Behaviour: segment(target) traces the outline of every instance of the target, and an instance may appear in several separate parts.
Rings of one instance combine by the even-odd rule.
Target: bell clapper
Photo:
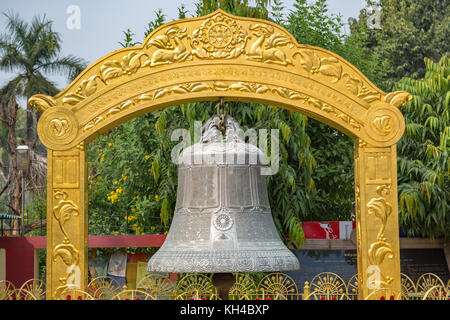
[[[228,300],[229,291],[233,286],[235,282],[235,278],[232,273],[214,273],[213,277],[212,278],[212,282],[215,287],[217,290],[220,299],[223,300]]]

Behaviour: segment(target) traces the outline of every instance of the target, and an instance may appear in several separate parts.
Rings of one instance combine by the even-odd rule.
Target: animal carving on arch
[[[283,46],[289,44],[293,45],[290,39],[286,36],[280,33],[274,34],[274,28],[268,25],[254,24],[249,26],[249,28],[257,38],[247,53],[246,59],[283,65],[284,66],[289,65],[293,65],[292,61],[286,57],[286,54],[276,46]]]
[[[154,66],[163,64],[167,64],[182,61],[188,60],[192,60],[191,54],[186,48],[182,40],[186,35],[186,28],[182,29],[181,30],[178,26],[174,26],[167,29],[166,34],[157,36],[149,41],[147,45],[147,48],[154,46],[158,48],[153,54],[151,59],[150,66]]]

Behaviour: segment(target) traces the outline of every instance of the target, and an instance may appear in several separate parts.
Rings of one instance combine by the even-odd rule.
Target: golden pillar
[[[358,139],[355,143],[355,194],[358,270],[359,298],[363,299],[371,296],[375,297],[387,295],[386,300],[392,297],[399,299],[401,291],[400,274],[400,258],[397,194],[397,167],[396,146],[384,147],[371,147]],[[377,290],[380,294],[374,294]]]
[[[47,299],[55,299],[64,289],[69,288],[85,290],[87,286],[88,230],[87,197],[86,189],[87,185],[87,156],[82,143],[78,147],[65,151],[48,150],[47,157],[47,164],[48,168],[47,175],[47,241]]]

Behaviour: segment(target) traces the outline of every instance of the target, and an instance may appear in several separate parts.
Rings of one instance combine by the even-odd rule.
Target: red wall
[[[35,249],[41,249],[46,248],[46,236],[37,236],[35,237],[0,237],[0,248],[6,248],[6,280],[11,281],[17,289],[27,280],[34,278],[34,259]],[[146,247],[161,247],[167,235],[117,235],[109,236],[89,236],[87,245],[91,248],[105,248]],[[304,222],[303,225],[304,234],[307,239],[338,239],[342,237],[342,233],[340,229],[345,222],[334,221],[330,222]],[[324,224],[329,224],[325,229]],[[353,222],[353,228],[355,227]]]
[[[6,280],[11,281],[16,288],[20,288],[25,281],[34,278],[34,261],[35,249],[42,249],[46,248],[46,236],[38,236],[36,237],[0,237],[0,248],[5,248],[6,262]],[[90,248],[137,247],[160,247],[166,238],[166,235],[132,235],[128,236],[89,236],[88,243]]]

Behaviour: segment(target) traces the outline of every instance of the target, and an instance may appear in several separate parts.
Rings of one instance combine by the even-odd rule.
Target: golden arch
[[[233,16],[220,9],[206,16],[176,21],[163,25],[150,34],[140,46],[121,49],[110,53],[88,67],[65,89],[55,96],[35,95],[28,102],[43,113],[38,123],[38,135],[48,150],[47,206],[48,210],[47,265],[47,286],[48,298],[52,298],[75,278],[75,270],[81,275],[80,288],[85,289],[87,285],[87,168],[86,145],[100,134],[134,117],[168,106],[197,101],[216,100],[221,96],[226,100],[242,100],[274,105],[305,114],[340,130],[355,140],[355,195],[357,222],[358,275],[361,298],[366,298],[374,289],[383,287],[400,293],[400,275],[397,196],[396,143],[404,133],[404,119],[398,108],[411,98],[407,92],[385,93],[376,87],[355,67],[337,55],[324,49],[299,44],[285,29],[268,21]]]

